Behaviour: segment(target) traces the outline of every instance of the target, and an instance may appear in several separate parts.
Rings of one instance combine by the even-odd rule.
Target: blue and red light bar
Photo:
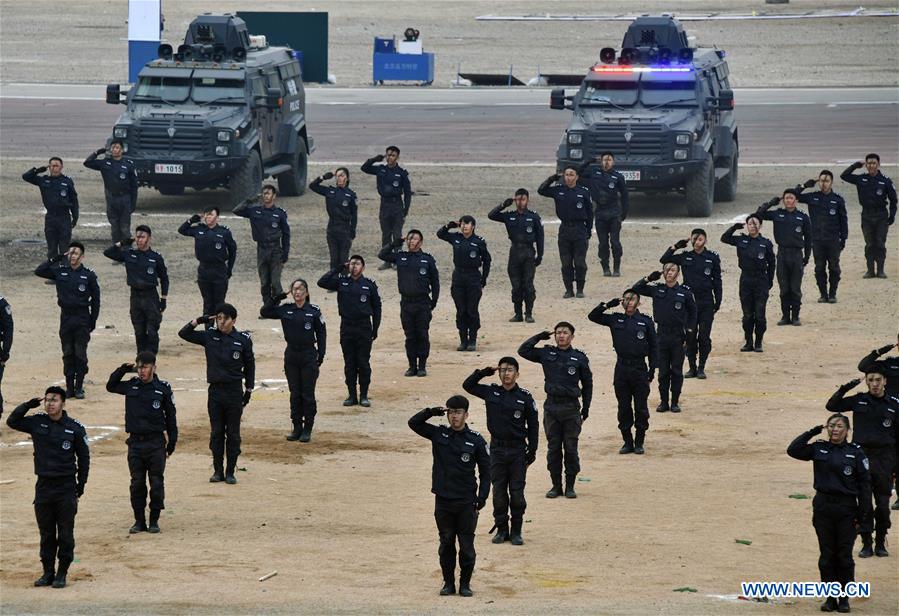
[[[620,74],[625,73],[681,73],[691,72],[693,68],[687,67],[672,67],[668,66],[664,67],[644,66],[614,66],[605,65],[601,66],[593,66],[592,71],[600,73],[616,73]]]

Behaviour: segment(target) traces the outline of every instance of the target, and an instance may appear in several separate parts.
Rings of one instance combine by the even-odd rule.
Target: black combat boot
[[[66,587],[66,578],[68,569],[70,563],[65,563],[60,562],[59,566],[56,573],[55,577],[52,583],[52,588],[56,589],[60,589]]]
[[[864,533],[861,535],[863,546],[858,555],[861,558],[868,558],[874,555],[872,546],[873,542],[871,533]]]
[[[643,446],[645,438],[645,431],[637,430],[635,436],[633,453],[640,455],[644,455],[645,451]]]
[[[416,376],[419,377],[426,377],[427,375],[426,365],[427,361],[426,358],[419,358],[417,367]]]
[[[404,377],[412,377],[416,376],[417,370],[414,361],[410,360],[408,369],[404,373]]]
[[[135,521],[133,525],[129,530],[129,534],[134,534],[142,532],[146,532],[148,529],[146,522],[145,514],[144,510],[135,510],[134,513]]]
[[[360,383],[360,391],[359,404],[362,406],[367,408],[371,406],[371,403],[368,397],[368,384],[364,385]]]
[[[470,582],[473,571],[473,566],[461,567],[460,573],[459,588],[459,595],[463,597],[470,597],[474,595],[470,587]]]
[[[305,421],[301,435],[299,437],[299,442],[306,443],[310,442],[314,423],[315,422],[311,419]]]
[[[870,279],[875,277],[874,266],[874,259],[867,259],[867,270],[863,277],[865,279]]]
[[[298,441],[303,430],[302,422],[294,422],[292,431],[285,438],[289,441]]]
[[[501,544],[508,540],[509,540],[509,529],[508,522],[496,523],[496,533],[491,540],[493,544]]]
[[[43,564],[43,573],[41,577],[34,581],[34,587],[43,587],[52,585],[55,578],[54,563]]]
[[[221,459],[213,461],[214,472],[213,473],[209,480],[210,483],[215,483],[224,481],[223,463]]]
[[[551,478],[552,482],[552,486],[550,490],[546,494],[546,498],[556,498],[562,494],[561,481],[561,475],[553,475]]]
[[[837,611],[838,607],[837,599],[834,597],[828,597],[824,603],[820,607],[821,612],[832,612]]]
[[[623,438],[624,444],[619,450],[619,454],[625,454],[634,453],[634,442],[633,437],[630,430],[622,430],[621,433]]]
[[[745,321],[743,326],[745,342],[744,346],[739,350],[742,352],[749,352],[753,351],[753,326],[750,321],[748,325]]]
[[[689,356],[688,360],[689,370],[683,374],[684,378],[695,378],[697,375],[697,368],[695,358]]]
[[[524,319],[526,323],[535,323],[535,319],[534,318],[531,310],[529,310],[524,314]]]
[[[828,301],[830,303],[837,303],[837,297],[838,282],[832,282],[830,286],[830,292],[829,290]]]
[[[228,459],[226,468],[225,473],[225,478],[224,480],[226,484],[233,485],[238,482],[235,476],[236,464],[236,459]]]
[[[160,528],[158,524],[160,513],[160,509],[150,509],[149,522],[147,529],[149,533],[156,534],[160,532]]]
[[[612,277],[621,277],[620,269],[621,261],[620,257],[613,257],[613,270]]]
[[[576,479],[576,475],[570,475],[566,474],[565,481],[565,490],[564,494],[566,498],[573,499],[577,497],[574,487]]]
[[[878,557],[888,557],[889,554],[885,547],[885,541],[886,533],[879,532],[876,534],[875,541],[874,554]]]
[[[797,303],[797,305],[793,305],[792,310],[792,317],[791,324],[795,326],[801,326],[802,324],[799,315],[800,311],[800,307]]]
[[[347,407],[357,405],[358,403],[357,395],[355,385],[351,386],[348,386],[348,397],[342,402],[343,406]]]
[[[512,545],[519,546],[524,544],[522,536],[522,528],[523,522],[522,518],[512,518],[511,523],[511,529],[509,539]]]
[[[764,334],[757,334],[753,351],[759,353],[763,352],[763,338]]]
[[[574,298],[573,283],[569,281],[564,283],[565,287],[565,292],[562,299]]]
[[[75,395],[75,388],[74,381],[75,383],[75,378],[74,374],[65,374],[66,386],[66,395],[67,399],[72,399]]]
[[[701,379],[706,379],[707,377],[704,369],[705,367],[704,363],[700,363],[697,369],[696,376],[696,378]]]
[[[577,286],[577,290],[575,296],[577,298],[584,298],[584,294],[583,289],[584,291],[585,281],[583,280],[578,280],[576,284]]]
[[[601,265],[603,272],[604,277],[609,277],[613,274],[612,273],[610,269],[608,261],[601,261]]]
[[[468,340],[467,331],[459,330],[459,334],[460,344],[457,348],[457,351],[466,351],[468,346]]]
[[[790,325],[792,321],[790,315],[790,307],[788,302],[781,300],[782,317],[776,324],[780,326]]]
[[[456,592],[455,581],[451,574],[449,578],[445,578],[443,586],[439,592],[440,596],[445,596],[454,595]]]
[[[509,322],[523,322],[522,309],[522,303],[514,303],[514,313],[513,317],[509,319]]]
[[[471,328],[468,335],[468,342],[465,350],[471,352],[477,351],[477,330]]]
[[[838,605],[837,610],[840,613],[850,613],[851,609],[849,604],[848,597],[840,597],[838,601]]]
[[[84,374],[76,374],[74,383],[75,395],[74,393],[76,399],[85,399],[85,394],[83,386],[84,378]]]

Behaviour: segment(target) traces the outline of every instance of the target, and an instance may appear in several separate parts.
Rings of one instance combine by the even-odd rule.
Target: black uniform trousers
[[[456,326],[462,342],[475,342],[480,328],[479,303],[482,295],[482,288],[479,282],[475,284],[463,285],[452,284],[451,293],[456,309]]]
[[[207,408],[210,421],[210,448],[213,458],[213,465],[216,472],[222,472],[224,458],[227,453],[227,472],[232,475],[241,449],[240,423],[243,410],[242,400],[243,392],[242,383],[238,381],[224,383],[209,383]]]
[[[644,436],[649,426],[649,411],[648,406],[649,384],[647,367],[642,360],[625,360],[620,357],[616,363],[613,380],[613,384],[618,404],[618,427],[626,445],[633,445],[635,441],[630,429],[636,426],[636,443],[642,446]]]
[[[71,219],[67,216],[63,218],[46,216],[44,223],[44,229],[47,246],[47,254],[49,259],[65,253],[68,249],[71,241],[72,231]]]
[[[3,406],[2,385],[3,376],[5,369],[5,364],[0,364],[0,416],[1,418],[4,410]]]
[[[53,571],[57,557],[59,561],[59,570],[66,570],[73,560],[75,547],[74,526],[78,503],[77,499],[74,495],[48,502],[33,503],[40,536],[40,557],[44,571]]]
[[[507,270],[511,284],[511,298],[515,310],[515,314],[520,315],[522,311],[522,304],[524,304],[526,314],[531,314],[536,294],[534,283],[536,268],[536,260],[533,244],[517,244],[513,243],[510,248]]]
[[[620,217],[613,217],[615,218],[605,219],[596,218],[595,223],[599,245],[598,248],[598,256],[604,269],[609,267],[610,245],[615,269],[619,268],[623,251],[620,239],[620,232],[622,223]]]
[[[466,583],[470,581],[476,559],[474,540],[478,516],[477,508],[472,502],[463,500],[452,500],[435,496],[435,519],[439,535],[439,545],[438,554],[444,582],[455,583],[456,544],[458,540],[458,558],[460,570],[460,581]]]
[[[862,521],[860,532],[867,533],[874,531],[879,538],[885,536],[891,526],[890,513],[890,499],[892,488],[892,474],[896,461],[895,451],[892,446],[876,447],[861,445],[869,460],[872,489],[874,504],[873,514],[869,516],[867,520]]]
[[[280,244],[267,243],[257,243],[257,268],[260,281],[260,289],[263,305],[269,303],[272,297],[276,297],[283,292],[281,278],[283,266],[282,259],[282,250]]]
[[[801,248],[791,248],[779,247],[776,257],[776,275],[780,291],[782,313],[789,319],[792,310],[793,317],[798,316],[801,304],[802,293],[801,287],[804,270],[803,259],[803,253]]]
[[[668,403],[670,393],[672,404],[677,404],[682,390],[683,382],[683,364],[685,356],[684,344],[685,340],[684,333],[680,330],[670,330],[660,327],[658,339],[658,383],[661,402]]]
[[[875,263],[882,272],[886,256],[886,242],[889,226],[887,216],[869,217],[862,215],[861,220],[861,225],[863,236],[865,243],[865,257],[869,271],[873,271]]]
[[[398,199],[395,201],[386,201],[382,199],[379,212],[379,220],[381,232],[381,246],[394,245],[395,241],[402,236],[402,229],[405,218],[404,207],[402,201]]]
[[[144,513],[147,503],[147,483],[149,479],[149,509],[158,511],[164,509],[164,474],[166,463],[166,441],[162,432],[154,434],[130,434],[126,442],[128,446],[127,458],[131,481],[130,486],[130,496],[131,504],[136,520],[144,521]]]
[[[106,212],[108,220],[111,226],[111,237],[113,244],[131,237],[131,197],[129,193],[119,195],[115,195],[108,190],[105,191],[106,205]]]
[[[850,581],[854,581],[854,563],[852,551],[856,536],[856,530],[854,523],[857,508],[855,496],[845,495],[829,495],[817,492],[813,500],[813,524],[818,540],[820,553],[818,565],[822,582],[839,582],[844,585]]]
[[[131,288],[130,301],[130,317],[134,329],[137,352],[148,351],[158,355],[159,343],[159,330],[162,318],[162,314],[160,310],[160,302],[156,287],[145,289]]]
[[[815,280],[821,297],[836,297],[837,288],[841,277],[840,260],[841,246],[839,240],[816,240],[811,243],[815,262]],[[828,290],[828,278],[829,280],[829,293]]]
[[[495,522],[499,527],[508,523],[510,511],[513,522],[521,523],[526,507],[526,502],[524,494],[527,465],[525,461],[526,455],[526,446],[524,440],[519,443],[501,441],[493,438],[490,448],[490,459],[491,479],[493,490],[493,514]]]
[[[563,222],[559,230],[558,241],[562,277],[566,290],[571,290],[573,281],[577,281],[578,288],[583,289],[587,270],[586,256],[589,242],[589,234],[586,238],[582,223],[568,224]]]
[[[361,390],[367,392],[371,379],[371,371],[370,360],[372,345],[372,328],[371,321],[367,319],[359,322],[349,322],[342,318],[340,330],[340,343],[344,359],[345,382],[348,388],[355,391],[357,380]]]
[[[316,349],[300,350],[287,347],[284,356],[284,369],[290,393],[290,416],[293,426],[298,430],[311,429],[317,412],[315,389],[319,373]]]
[[[430,349],[429,332],[429,327],[432,317],[432,311],[428,297],[420,298],[401,298],[401,312],[400,310],[401,323],[405,336],[405,349],[408,362],[410,366],[424,368],[428,358]]]
[[[229,285],[229,280],[226,267],[223,265],[205,266],[201,263],[198,269],[198,274],[197,283],[201,294],[203,306],[203,315],[214,316],[216,307],[225,301]]]
[[[766,306],[770,289],[767,278],[745,276],[741,275],[739,287],[739,291],[742,313],[742,325],[747,342],[751,343],[753,338],[753,329],[757,338],[761,338],[767,329],[766,312]]]
[[[544,405],[543,425],[547,440],[547,467],[554,485],[558,485],[562,472],[564,451],[564,467],[566,475],[572,478],[576,476],[580,470],[578,443],[582,425],[582,419],[580,413],[580,404],[578,398],[565,398],[548,395]]]
[[[59,334],[61,343],[64,374],[67,380],[72,379],[82,379],[88,372],[88,362],[87,349],[91,334],[90,329],[90,316],[87,307],[74,309],[62,309],[61,314]]]
[[[329,253],[329,260],[331,270],[339,269],[342,265],[348,262],[353,239],[349,234],[341,233],[333,233],[328,230],[326,237]]]
[[[698,351],[698,366],[704,367],[712,349],[711,333],[715,316],[714,304],[711,298],[707,299],[697,296],[697,327],[695,331],[686,333],[686,355],[691,369],[696,367]]]

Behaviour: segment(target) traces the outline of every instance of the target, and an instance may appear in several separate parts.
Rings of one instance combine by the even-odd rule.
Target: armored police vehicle
[[[554,109],[573,109],[573,114],[557,152],[557,165],[560,170],[568,164],[581,165],[607,151],[614,153],[617,170],[623,174],[629,189],[649,193],[680,191],[685,195],[687,213],[692,216],[710,216],[714,201],[732,201],[737,194],[739,140],[728,67],[724,51],[714,48],[691,48],[681,24],[670,15],[638,17],[627,30],[620,50],[605,48],[600,51],[600,62],[589,70],[576,94],[568,97],[563,89],[552,90],[550,107]]]
[[[154,187],[164,194],[180,194],[187,188],[200,189],[222,187],[229,189],[234,204],[259,193],[264,176],[277,177],[281,195],[301,195],[306,188],[308,154],[313,151],[313,141],[307,134],[304,88],[299,63],[289,48],[268,46],[264,37],[248,35],[245,21],[233,15],[205,15],[196,18],[190,25],[183,44],[174,50],[170,44],[159,45],[158,57],[141,69],[137,83],[123,96],[118,84],[107,85],[107,103],[128,105],[114,126],[112,137],[124,140],[127,157],[134,161],[140,185]]]

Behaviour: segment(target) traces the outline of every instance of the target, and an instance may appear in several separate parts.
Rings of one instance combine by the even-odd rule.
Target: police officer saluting
[[[762,222],[759,216],[752,214],[746,218],[745,226],[748,234],[737,236],[733,235],[737,230],[744,227],[744,223],[736,223],[723,233],[721,242],[737,247],[738,262],[741,273],[739,285],[739,293],[742,311],[742,325],[746,342],[740,350],[744,352],[763,352],[763,338],[767,327],[766,312],[766,305],[775,274],[775,258],[772,242],[759,234]],[[753,342],[753,332],[756,338]]]
[[[599,157],[600,167],[588,167],[581,172],[584,183],[589,187],[595,208],[595,222],[599,245],[598,254],[603,270],[604,276],[620,276],[620,263],[623,252],[620,237],[621,224],[627,218],[629,207],[629,198],[624,176],[619,172],[614,170],[614,155],[610,152],[604,152]],[[614,270],[609,267],[609,252],[610,244]]]
[[[513,545],[523,545],[522,528],[526,502],[524,493],[527,467],[535,461],[539,435],[538,414],[535,402],[529,391],[518,386],[519,366],[514,357],[502,357],[497,366],[476,370],[463,382],[464,391],[485,401],[487,416],[487,426],[491,436],[490,451],[490,474],[493,488],[494,526],[498,531],[491,542],[497,545],[509,540]],[[499,372],[500,384],[480,385],[481,379]],[[511,532],[509,524],[511,510]]]
[[[538,188],[538,193],[542,196],[553,199],[555,203],[555,212],[561,223],[558,240],[562,276],[565,289],[564,298],[576,297],[572,287],[577,281],[577,297],[584,297],[583,292],[587,270],[586,257],[590,237],[592,233],[593,208],[589,189],[585,186],[578,184],[578,170],[571,165],[564,169],[563,175],[555,174],[548,177]]]
[[[273,185],[268,184],[263,187],[261,198],[261,204],[255,199],[248,200],[233,209],[233,213],[250,220],[253,240],[257,243],[257,267],[260,280],[262,301],[263,306],[273,297],[282,294],[281,275],[283,265],[288,260],[291,236],[286,211],[274,204],[277,190]]]
[[[692,290],[697,308],[697,326],[695,331],[687,333],[686,354],[690,370],[683,377],[705,379],[706,375],[704,369],[712,348],[711,332],[715,314],[720,308],[722,300],[722,283],[720,257],[717,252],[706,248],[707,235],[703,229],[697,228],[691,231],[690,239],[681,239],[667,249],[660,259],[660,263],[674,263],[680,266],[686,285]],[[691,242],[694,249],[676,254],[676,250],[684,248]]]
[[[571,346],[574,335],[574,325],[563,321],[555,325],[553,333],[544,331],[526,340],[518,349],[518,354],[525,359],[542,365],[545,379],[544,427],[547,440],[547,467],[551,477],[552,487],[546,494],[546,498],[556,498],[562,494],[561,480],[564,450],[565,485],[564,495],[568,498],[576,498],[574,487],[576,477],[580,470],[578,450],[578,439],[583,421],[588,419],[593,389],[593,379],[587,356],[581,351]],[[557,346],[547,345],[536,349],[537,342],[554,337]]]
[[[899,341],[895,344],[891,343],[873,351],[859,362],[858,369],[862,372],[875,371],[884,375],[886,379],[886,393],[899,399],[899,355],[891,356],[881,359],[877,359],[894,348],[899,348]],[[899,510],[899,455],[894,470],[897,499],[892,506],[891,510]]]
[[[886,257],[886,241],[889,227],[895,222],[897,210],[897,193],[892,180],[880,172],[880,156],[874,152],[866,155],[865,162],[855,162],[841,173],[841,179],[856,186],[859,201],[862,209],[861,216],[861,225],[865,243],[865,257],[868,269],[862,278],[887,278],[884,268]],[[856,175],[852,172],[864,166],[867,173]]]
[[[112,372],[106,386],[108,392],[125,396],[125,428],[128,435],[128,465],[131,479],[130,496],[135,522],[129,530],[131,534],[142,532],[160,533],[158,521],[164,507],[164,474],[167,456],[171,456],[175,449],[178,437],[175,405],[171,386],[156,375],[156,356],[150,351],[142,351],[137,354],[135,363],[125,363]],[[146,519],[147,483],[149,478],[149,527]],[[137,376],[125,380],[125,374],[136,372]]]
[[[440,291],[439,273],[435,259],[429,254],[422,251],[423,235],[419,229],[410,229],[404,238],[397,238],[393,246],[384,246],[377,256],[386,262],[396,264],[398,287],[401,298],[401,306],[400,317],[405,336],[405,349],[409,367],[404,375],[408,377],[417,376],[422,377],[427,376],[426,366],[430,351],[429,328],[433,311],[438,302]],[[398,250],[404,240],[408,246],[406,251]]]
[[[290,295],[284,294],[278,298],[273,298],[262,308],[262,318],[279,319],[287,346],[284,355],[284,369],[290,392],[290,414],[293,430],[286,438],[290,441],[309,442],[317,410],[315,390],[320,368],[325,358],[327,333],[324,317],[317,305],[310,303],[308,284],[304,279],[296,279],[291,285]],[[277,306],[277,301],[289,297],[291,301]]]
[[[451,293],[456,309],[456,325],[460,340],[458,351],[477,351],[477,334],[480,326],[479,303],[490,272],[492,259],[485,240],[474,233],[476,222],[475,218],[469,215],[463,215],[458,222],[450,221],[436,232],[437,237],[451,244],[453,251],[453,259],[454,267],[451,286]],[[461,232],[450,233],[450,229],[459,227]]]
[[[852,550],[856,535],[856,528],[869,514],[871,495],[871,481],[868,458],[857,444],[846,441],[850,427],[848,417],[834,413],[823,426],[818,425],[798,436],[788,447],[787,454],[795,459],[813,462],[815,496],[813,502],[813,521],[820,549],[819,568],[822,582],[839,582],[843,587],[854,579],[854,564]],[[848,613],[850,609],[848,597],[828,597],[820,611]],[[821,433],[826,426],[829,439],[807,442],[813,437]]]
[[[46,210],[44,225],[48,259],[65,252],[71,240],[72,230],[77,224],[79,216],[79,204],[74,182],[71,178],[62,174],[63,162],[61,158],[54,156],[49,159],[48,166],[30,169],[21,176],[23,180],[39,187],[43,204]],[[40,175],[49,169],[49,175]]]
[[[230,230],[226,227],[218,224],[219,210],[218,206],[208,206],[204,210],[201,224],[201,216],[196,214],[178,228],[178,234],[195,238],[195,255],[199,263],[197,273],[197,282],[202,298],[204,315],[213,315],[216,306],[224,302],[227,294],[229,282],[237,256],[237,247]]]
[[[325,289],[337,291],[339,314],[341,318],[340,333],[340,343],[344,358],[345,383],[348,389],[348,396],[343,403],[344,407],[359,404],[364,407],[370,407],[371,403],[368,397],[371,375],[370,357],[373,342],[377,339],[382,313],[382,304],[377,285],[374,281],[363,276],[365,265],[364,257],[352,254],[349,261],[338,269],[333,269],[319,279],[318,286]],[[359,385],[358,398],[356,388],[357,380]]]
[[[617,356],[613,384],[618,404],[618,427],[624,442],[618,454],[644,454],[645,434],[649,426],[648,394],[657,364],[658,342],[652,319],[638,311],[641,296],[633,289],[627,289],[621,298],[615,298],[594,308],[588,316],[589,321],[608,327],[612,336],[613,346]],[[620,305],[624,306],[624,312],[606,314],[607,310]],[[635,435],[630,431],[635,425],[636,431]]]
[[[511,243],[509,254],[508,269],[512,290],[512,298],[514,314],[510,322],[526,322],[533,323],[533,307],[536,294],[534,283],[535,271],[542,261],[544,249],[544,229],[539,214],[528,209],[529,192],[525,189],[520,187],[515,193],[514,199],[508,198],[489,212],[488,219],[504,223]],[[516,207],[515,212],[503,212],[514,203]],[[524,303],[524,317],[521,311]]]
[[[4,296],[0,296],[0,417],[2,417],[3,411],[2,381],[6,363],[8,362],[13,341],[13,319],[11,306]]]
[[[848,236],[848,219],[844,200],[840,195],[832,191],[833,174],[827,169],[821,171],[817,181],[810,179],[795,189],[800,193],[796,200],[807,205],[811,220],[812,236],[812,249],[815,262],[815,278],[820,294],[818,303],[837,303],[836,295],[841,273],[840,266],[840,253],[845,247],[845,243]],[[820,185],[820,190],[810,193],[801,193],[805,189],[814,187],[816,183]],[[828,291],[828,269],[830,287]]]
[[[657,408],[656,412],[680,412],[679,401],[683,383],[683,371],[684,349],[687,338],[693,335],[696,328],[697,310],[692,291],[688,286],[679,284],[677,280],[681,268],[675,263],[668,263],[663,266],[663,272],[655,272],[635,283],[632,289],[642,296],[651,296],[653,300],[653,317],[658,326],[658,358],[660,403]],[[648,284],[664,276],[664,283],[652,285]],[[671,403],[669,407],[669,390]]]
[[[84,166],[93,170],[100,171],[104,185],[108,219],[111,226],[111,238],[114,243],[127,239],[130,235],[131,225],[131,215],[136,209],[138,190],[138,181],[133,161],[123,157],[125,143],[119,139],[113,139],[110,144],[109,153],[101,160],[96,159],[99,155],[106,154],[106,148],[101,148],[90,154],[84,162]]]
[[[67,252],[43,263],[36,268],[35,275],[54,281],[57,293],[57,302],[60,308],[60,326],[59,333],[63,356],[63,366],[66,383],[66,396],[81,399],[85,397],[83,386],[84,378],[88,371],[87,349],[91,333],[95,329],[100,309],[100,289],[96,273],[82,265],[84,246],[79,242],[72,242]]]
[[[391,145],[386,148],[384,155],[378,155],[365,161],[361,168],[364,173],[377,176],[377,189],[381,199],[379,214],[379,219],[381,231],[381,246],[392,245],[402,234],[403,224],[411,206],[412,196],[412,190],[408,172],[397,164],[400,153],[398,146]],[[378,268],[382,270],[390,268],[390,264],[386,261]],[[375,163],[386,160],[386,164],[376,166]]]
[[[10,428],[30,434],[34,449],[34,469],[37,476],[34,505],[36,519],[40,533],[40,557],[44,574],[34,582],[34,587],[51,586],[64,589],[69,567],[74,558],[74,524],[79,498],[83,495],[88,477],[90,462],[88,439],[84,426],[69,416],[64,409],[67,394],[61,387],[52,386],[47,388],[43,398],[34,398],[18,406],[9,416],[7,424]],[[45,412],[25,417],[29,410],[40,407],[43,402]]]
[[[473,596],[470,583],[476,560],[474,541],[478,512],[486,503],[490,488],[490,460],[486,442],[481,435],[467,426],[469,401],[464,396],[455,395],[446,400],[446,408],[426,408],[411,417],[407,423],[413,431],[432,442],[433,467],[431,492],[435,494],[435,518],[439,534],[439,559],[444,581],[439,595],[446,596],[456,594],[455,577],[456,545],[458,541],[460,575],[459,594],[464,597]],[[449,424],[437,426],[427,423],[428,418],[445,415]],[[475,478],[475,467],[480,477]]]
[[[138,225],[135,230],[135,236],[114,244],[103,251],[105,256],[117,262],[124,262],[127,276],[127,283],[130,288],[130,315],[135,334],[137,352],[149,351],[155,355],[159,348],[159,329],[166,306],[169,287],[169,279],[165,262],[162,255],[150,248],[152,232],[148,225]],[[157,291],[157,284],[161,285],[161,298]]]
[[[214,317],[204,315],[193,320],[182,327],[178,334],[184,340],[204,347],[206,359],[206,377],[209,384],[207,405],[211,428],[210,449],[212,453],[214,472],[209,481],[213,483],[224,481],[228,484],[236,484],[235,470],[238,457],[241,451],[240,423],[243,409],[249,403],[255,384],[255,359],[252,342],[249,333],[235,330],[237,311],[231,304],[223,303],[214,309]],[[214,319],[216,326],[199,332],[195,331],[196,326]],[[227,452],[227,467],[223,464]]]
[[[310,190],[325,197],[326,210],[328,215],[328,222],[326,236],[330,259],[330,268],[335,269],[347,262],[356,232],[358,215],[357,194],[349,188],[350,179],[349,170],[345,167],[339,167],[333,172],[327,172],[323,175],[314,179],[309,186]],[[334,178],[336,186],[322,186],[320,182]]]
[[[860,529],[863,547],[858,556],[865,558],[875,554],[879,557],[886,557],[885,539],[891,524],[889,502],[891,492],[892,474],[899,452],[899,398],[887,394],[885,390],[886,379],[876,366],[865,374],[865,383],[869,391],[846,397],[847,393],[860,383],[860,379],[854,379],[839,388],[828,401],[826,408],[833,412],[852,412],[856,427],[853,441],[863,449],[870,462],[870,474],[875,507],[872,520],[870,516],[862,522]],[[872,529],[875,533],[874,549],[872,553]]]

